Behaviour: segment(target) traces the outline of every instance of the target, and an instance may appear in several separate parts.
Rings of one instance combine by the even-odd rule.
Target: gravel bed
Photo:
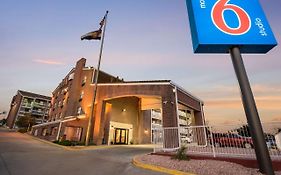
[[[248,168],[238,164],[224,161],[210,160],[195,160],[183,161],[185,160],[179,161],[180,160],[170,159],[172,158],[168,156],[150,155],[145,155],[137,157],[137,160],[143,163],[155,165],[171,169],[176,169],[176,170],[188,172],[200,175],[263,175],[256,169]],[[277,171],[279,172],[275,172],[276,175],[281,175],[281,171]]]

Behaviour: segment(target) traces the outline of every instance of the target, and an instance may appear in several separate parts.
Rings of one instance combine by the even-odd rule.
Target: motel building
[[[137,81],[125,81],[117,76],[115,77],[100,70],[98,79],[97,98],[96,96],[94,115],[92,122],[93,129],[91,132],[91,140],[94,144],[99,145],[104,144],[108,145],[115,144],[148,144],[153,143],[154,134],[155,129],[165,127],[173,127],[199,125],[204,125],[203,102],[185,90],[169,80]],[[40,138],[52,141],[64,139],[72,141],[85,142],[88,122],[90,114],[94,88],[93,79],[92,75],[96,75],[96,69],[92,67],[86,67],[86,59],[82,58],[77,62],[75,67],[69,72],[52,93],[51,105],[47,122],[33,126],[31,134]],[[166,144],[175,147],[179,146],[179,138],[185,139],[193,133],[177,132],[176,134],[181,137],[175,137],[174,133],[164,132],[162,136]]]

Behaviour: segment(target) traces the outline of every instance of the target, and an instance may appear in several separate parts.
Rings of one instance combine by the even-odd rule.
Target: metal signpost
[[[269,175],[274,174],[271,161],[264,137],[264,134],[258,113],[250,85],[240,52],[243,53],[266,53],[276,46],[277,44],[276,40],[260,5],[258,0],[252,0],[248,1],[242,0],[186,0],[192,37],[194,53],[230,53],[237,78],[239,83],[243,105],[250,131],[254,144],[255,151],[260,170],[261,172]]]

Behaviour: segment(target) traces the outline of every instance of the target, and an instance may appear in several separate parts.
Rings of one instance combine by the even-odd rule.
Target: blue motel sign
[[[187,5],[192,38],[194,53],[228,53],[230,48],[237,45],[240,49],[241,53],[266,53],[278,44],[272,31],[260,4],[258,0],[186,0]]]

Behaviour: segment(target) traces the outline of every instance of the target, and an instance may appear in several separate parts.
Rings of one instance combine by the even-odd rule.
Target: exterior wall
[[[61,137],[64,133],[65,129],[65,127],[81,127],[82,129],[82,133],[81,137],[80,142],[84,142],[84,141],[86,137],[86,132],[88,123],[88,119],[84,119],[86,118],[78,120],[77,120],[66,122],[63,124],[61,131],[61,135],[60,133]]]
[[[43,96],[39,94],[36,94],[19,90],[15,96],[13,98],[10,106],[10,110],[7,119],[7,126],[10,128],[14,128],[16,122],[18,118],[25,115],[29,115],[35,118],[35,122],[38,124],[44,122],[47,117],[49,109],[50,97]],[[25,103],[24,101],[28,99],[31,103]],[[43,103],[41,105],[40,101],[41,102]]]
[[[151,142],[151,128],[152,130],[151,125],[151,110],[142,110],[141,113],[139,120],[139,143],[142,144],[150,144]]]
[[[86,63],[86,58],[82,58],[77,61],[75,68],[72,69],[60,83],[57,87],[53,92],[51,104],[51,108],[49,112],[48,122],[52,122],[66,119],[70,117],[75,117],[80,115],[85,114],[87,121],[82,120],[78,122],[70,122],[77,126],[81,126],[83,129],[83,133],[82,138],[85,139],[86,130],[87,122],[90,115],[91,106],[93,94],[93,87],[92,83],[93,75],[94,68],[90,67],[85,67]],[[98,82],[105,82],[109,83],[114,82],[122,82],[118,77],[115,77],[101,71],[99,74]],[[64,122],[59,136],[63,136],[64,127],[65,127],[70,123],[68,122]],[[83,108],[79,114],[78,112],[78,108]],[[82,98],[81,97],[82,91],[84,94]]]
[[[14,96],[11,103],[10,108],[7,119],[7,125],[9,128],[13,128],[16,120],[17,118],[18,112],[20,108],[21,104],[22,96],[21,96],[18,94]]]
[[[82,136],[81,140],[85,141],[85,136],[89,118],[92,115],[94,116],[92,121],[93,129],[91,138],[95,144],[99,145],[105,142],[109,143],[108,138],[110,130],[110,121],[114,121],[122,123],[128,123],[133,125],[134,130],[133,134],[135,143],[150,143],[151,139],[151,115],[146,111],[141,111],[141,102],[140,98],[144,96],[155,97],[159,98],[161,102],[159,106],[162,110],[162,123],[163,127],[174,127],[178,126],[177,111],[177,101],[194,110],[195,118],[195,123],[202,123],[201,102],[185,92],[181,89],[177,89],[177,95],[178,101],[176,99],[175,86],[169,81],[152,82],[152,83],[141,82],[135,83],[126,82],[101,71],[99,75],[98,83],[97,97],[95,103],[95,110],[91,115],[91,110],[94,86],[92,83],[94,69],[85,67],[86,61],[83,57],[76,63],[76,67],[70,71],[68,75],[63,80],[58,87],[54,90],[52,100],[52,108],[50,111],[49,121],[64,121],[61,128],[59,135],[63,136],[65,127],[70,126],[78,126],[83,128]],[[164,144],[171,147],[170,143],[173,142],[172,147],[178,147],[178,137],[174,137],[176,133],[165,133],[165,141],[173,140]],[[81,107],[82,109],[80,114],[85,114],[85,118],[81,120],[77,120],[69,122],[65,122],[65,120],[72,116],[74,118],[78,116],[78,108]],[[122,115],[122,108],[127,108],[126,112],[128,116]],[[81,99],[81,92],[85,93]],[[128,107],[122,107],[126,104]],[[75,76],[70,79],[73,74]],[[43,126],[39,126],[38,127],[43,128]]]
[[[57,131],[59,127],[59,122],[51,124],[48,125],[45,125],[37,127],[36,126],[32,128],[31,134],[39,138],[51,141],[55,141],[57,136],[57,132],[56,131],[53,135],[52,132],[52,128],[57,127]],[[46,129],[47,129],[47,133],[44,137],[43,133],[43,130]],[[37,136],[35,135],[36,131],[37,129]]]
[[[116,122],[128,124],[132,124],[133,126],[133,138],[138,138],[138,131],[137,133],[138,127],[138,117],[139,119],[138,112],[138,103],[139,99],[135,97],[126,97],[124,98],[117,98],[119,99],[109,101],[112,105],[111,119],[110,120],[114,122]],[[127,111],[123,111],[124,108]]]
[[[100,128],[104,128],[106,124],[103,116],[101,112],[104,107],[102,105],[104,102],[104,100],[118,97],[131,96],[158,96],[162,97],[162,102],[165,102],[165,104],[162,104],[163,114],[163,127],[170,127],[177,126],[177,121],[175,103],[175,95],[172,86],[168,85],[125,85],[99,86],[98,89],[97,106],[97,110],[95,114],[94,125],[94,141],[97,145],[102,143],[102,138],[104,134]]]

